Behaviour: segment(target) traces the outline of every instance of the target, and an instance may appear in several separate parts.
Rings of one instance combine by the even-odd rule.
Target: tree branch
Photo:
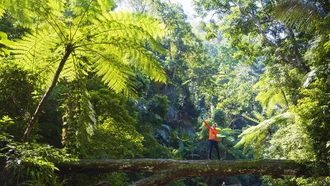
[[[242,15],[243,15],[247,16],[253,20],[258,29],[260,34],[261,34],[265,42],[271,46],[275,51],[275,54],[280,57],[280,58],[283,62],[288,63],[290,62],[289,58],[277,50],[278,49],[278,45],[269,39],[266,34],[263,28],[262,29],[262,24],[259,20],[257,16],[253,13],[246,12],[238,3],[237,5],[238,7]]]

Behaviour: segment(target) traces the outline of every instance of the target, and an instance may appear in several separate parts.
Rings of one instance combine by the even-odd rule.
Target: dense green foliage
[[[107,159],[153,158],[176,159],[206,159],[208,133],[200,118],[201,115],[209,121],[218,123],[220,155],[227,160],[250,159],[285,159],[301,161],[312,160],[320,172],[329,172],[330,146],[330,65],[330,26],[329,18],[330,6],[327,1],[317,0],[308,2],[296,0],[279,1],[273,0],[252,1],[248,0],[219,1],[193,0],[199,17],[204,17],[202,22],[190,21],[180,5],[158,0],[120,1],[130,7],[134,12],[119,11],[115,1],[103,0],[25,0],[20,1],[0,0],[0,136],[0,184],[15,185],[90,185],[106,180],[115,185],[126,185],[149,175],[140,173],[109,173],[88,175],[71,172],[64,175],[57,174],[56,162],[76,159]],[[254,184],[271,185],[330,185],[329,178],[306,178],[287,177],[280,179],[245,175],[237,177],[201,177],[177,180],[169,185],[202,185],[237,184],[250,185]]]

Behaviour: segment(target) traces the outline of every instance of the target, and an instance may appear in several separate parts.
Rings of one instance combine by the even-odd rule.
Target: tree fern
[[[36,24],[33,25],[31,34],[27,34],[22,40],[18,41],[14,48],[13,52],[22,65],[29,69],[52,75],[51,84],[41,100],[29,123],[29,130],[33,127],[33,124],[42,106],[47,99],[58,80],[61,78],[71,81],[79,80],[78,76],[85,75],[92,70],[97,73],[108,87],[118,92],[124,92],[132,97],[136,97],[135,73],[136,69],[155,81],[166,82],[166,75],[153,52],[165,52],[156,39],[165,36],[166,33],[163,25],[155,19],[141,14],[122,12],[113,12],[114,2],[107,0],[40,0],[33,3],[26,1],[25,7],[29,11],[29,17],[34,18]],[[13,5],[5,8],[9,11],[16,5]],[[25,131],[25,137],[30,132]],[[4,2],[9,5],[11,1]]]
[[[255,159],[256,158],[261,158],[265,145],[265,141],[269,135],[269,132],[272,126],[281,124],[283,122],[287,123],[286,122],[294,120],[295,116],[291,113],[287,112],[273,117],[269,119],[263,121],[258,124],[258,125],[248,128],[242,132],[239,136],[242,139],[234,146],[237,147],[243,146],[243,152],[246,153],[251,146],[253,149]]]
[[[276,104],[280,105],[282,107],[287,107],[287,101],[285,95],[285,93],[279,87],[275,85],[276,81],[275,83],[270,83],[271,81],[267,75],[268,74],[264,74],[259,81],[259,82],[254,85],[254,88],[259,89],[259,92],[255,99],[260,102],[263,108],[264,108],[267,115],[269,117],[272,115]]]

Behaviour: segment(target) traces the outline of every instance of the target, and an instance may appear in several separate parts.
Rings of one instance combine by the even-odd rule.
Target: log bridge
[[[217,161],[213,160],[209,161],[205,160],[182,160],[160,159],[86,159],[82,160],[60,163],[56,165],[59,168],[60,172],[74,171],[82,173],[86,173],[95,172],[99,173],[114,172],[145,172],[154,173],[151,176],[135,182],[131,184],[132,186],[165,185],[170,182],[182,178],[204,176],[225,176],[227,177],[241,175],[269,175],[275,177],[281,177],[287,175],[299,177],[302,176],[307,177],[314,176],[310,162],[299,163],[291,160],[240,160],[231,161],[227,160],[223,161]]]

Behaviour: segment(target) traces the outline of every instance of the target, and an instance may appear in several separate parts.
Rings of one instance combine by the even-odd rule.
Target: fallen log
[[[158,159],[98,159],[100,160],[91,159],[87,160],[81,160],[61,163],[56,165],[61,171],[74,171],[83,173],[94,172],[100,173],[111,172],[149,172],[155,173],[151,176],[133,183],[134,186],[144,185],[164,185],[172,181],[182,178],[204,176],[225,176],[227,177],[241,175],[269,175],[275,177],[280,177],[286,175],[290,175],[299,177],[302,176],[308,177],[313,175],[311,168],[309,168],[308,163],[300,163],[290,160],[250,160],[228,161],[217,161],[195,160],[180,160]]]

